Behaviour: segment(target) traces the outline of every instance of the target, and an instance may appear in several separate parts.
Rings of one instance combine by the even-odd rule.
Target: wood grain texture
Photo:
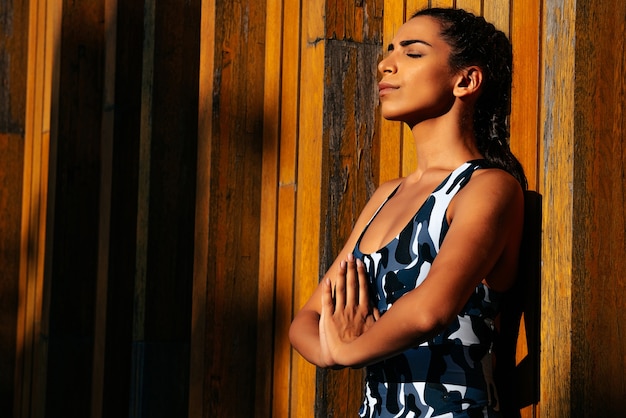
[[[626,306],[626,193],[625,176],[626,150],[624,146],[624,137],[626,133],[626,104],[624,97],[626,86],[623,76],[626,28],[626,3],[614,0],[601,2],[587,1],[576,2],[576,48],[574,104],[573,194],[572,269],[572,314],[571,410],[581,416],[618,416],[623,413],[622,402],[626,387],[626,378],[623,372],[626,368],[626,338],[620,329]]]
[[[211,216],[211,195],[210,183],[212,164],[213,96],[215,57],[215,33],[216,27],[215,2],[207,0],[202,0],[200,6],[200,47],[198,85],[198,130],[196,192],[193,277],[189,373],[189,418],[201,418],[205,416],[204,393],[206,382],[206,358],[205,351],[209,349],[205,344],[206,338],[207,304],[211,302],[207,299],[209,246],[209,232],[210,226],[208,220]]]
[[[542,55],[543,71],[541,75],[542,85],[541,119],[540,134],[544,145],[540,175],[540,188],[546,209],[543,215],[542,265],[541,300],[542,311],[541,322],[540,397],[542,418],[565,417],[573,415],[570,407],[571,385],[572,282],[573,222],[573,205],[572,186],[574,141],[574,92],[571,87],[575,81],[575,35],[574,28],[576,5],[571,1],[546,1],[543,5]]]
[[[375,130],[376,106],[378,92],[375,65],[380,52],[380,45],[330,40],[327,44],[326,69],[327,88],[324,100],[325,113],[323,134],[327,149],[324,154],[323,178],[326,183],[327,194],[322,198],[322,248],[320,271],[326,271],[342,248],[363,206],[376,188],[376,159],[373,153],[373,145],[378,136]],[[319,370],[317,384],[320,389],[316,404],[316,416],[350,416],[358,410],[362,396],[363,371],[347,369],[340,371]]]
[[[0,90],[0,316],[0,399],[0,411],[6,411],[8,416],[20,416],[20,406],[22,402],[22,390],[27,391],[30,386],[30,376],[19,374],[24,364],[28,365],[29,359],[24,357],[25,336],[30,332],[31,327],[24,322],[24,309],[20,307],[24,289],[20,274],[21,257],[28,255],[22,253],[22,193],[30,193],[30,190],[24,191],[25,159],[25,134],[27,95],[27,72],[23,69],[27,67],[29,30],[29,15],[27,7],[20,4],[4,3],[0,8],[0,82],[3,86]]]
[[[322,188],[322,156],[324,152],[323,132],[324,60],[326,47],[324,21],[325,2],[321,0],[305,2],[302,6],[302,18],[301,57],[299,78],[300,88],[298,96],[300,103],[298,125],[298,163],[296,207],[297,219],[295,230],[295,250],[293,307],[295,312],[300,309],[316,288],[321,274],[320,267],[320,231]],[[290,416],[295,417],[304,416],[311,417],[315,416],[315,391],[311,390],[315,385],[315,368],[298,355],[293,355],[292,362]]]
[[[496,28],[504,32],[508,37],[510,33],[511,5],[512,0],[493,0],[491,1],[483,1],[483,5],[482,14],[486,20],[494,24]]]
[[[456,0],[456,8],[463,9],[476,15],[482,15],[483,9],[483,0]]]
[[[211,301],[207,309],[206,344],[210,349],[205,351],[206,379],[204,390],[205,416],[227,417],[241,415],[253,415],[255,407],[256,346],[259,284],[259,218],[261,210],[261,186],[263,131],[264,48],[261,46],[265,38],[265,2],[244,2],[230,1],[216,4],[215,15],[216,24],[213,99],[213,124],[211,158],[211,204],[207,285],[207,300]],[[233,376],[248,376],[251,384],[242,386]]]
[[[279,168],[277,181],[274,185],[274,192],[278,198],[276,241],[276,283],[275,302],[273,416],[289,416],[291,394],[293,389],[290,385],[293,376],[291,368],[292,360],[292,351],[288,339],[288,331],[294,312],[294,291],[298,278],[295,274],[296,221],[300,218],[296,210],[299,186],[298,172],[300,107],[301,98],[299,94],[306,82],[300,78],[302,42],[299,35],[304,21],[299,18],[300,5],[292,1],[284,3],[284,20],[282,24],[282,62],[280,62],[281,85],[279,92],[280,104],[279,113],[281,125],[278,132],[280,140],[278,160]]]
[[[20,373],[22,388],[21,399],[16,397],[14,406],[19,416],[43,417],[46,397],[48,373],[48,340],[50,319],[48,310],[50,297],[49,268],[51,241],[47,233],[54,227],[48,222],[54,210],[53,187],[49,185],[54,179],[55,158],[50,153],[57,147],[50,142],[57,141],[56,121],[51,120],[52,115],[56,117],[57,113],[52,107],[58,104],[59,47],[61,36],[61,4],[48,5],[44,2],[33,2],[29,10],[28,53],[25,125],[24,166],[22,201],[21,264],[20,269],[20,294],[19,305],[24,317],[18,318],[18,344],[22,344],[24,362],[21,371],[18,367],[15,372]]]
[[[378,148],[379,161],[379,184],[389,180],[394,179],[400,176],[402,172],[401,158],[402,146],[402,125],[398,122],[389,121],[381,117],[380,120],[380,144]],[[383,22],[383,51],[391,43],[395,34],[405,21],[405,11],[401,2],[387,1],[385,4],[385,10]]]
[[[257,373],[255,385],[255,417],[271,417],[274,409],[278,415],[285,415],[288,410],[290,347],[281,340],[282,346],[273,346],[276,339],[274,331],[279,311],[274,308],[282,305],[276,305],[276,291],[277,255],[278,195],[277,188],[280,163],[281,95],[281,82],[283,29],[283,2],[279,0],[267,0],[266,5],[265,65],[263,113],[263,149],[261,187],[262,200],[260,210],[258,298],[257,361]],[[288,322],[291,318],[291,309],[287,309],[287,313],[281,322]],[[287,351],[287,359],[278,358],[278,352]],[[281,30],[273,30],[269,28],[281,28]],[[276,390],[273,383],[277,384]]]

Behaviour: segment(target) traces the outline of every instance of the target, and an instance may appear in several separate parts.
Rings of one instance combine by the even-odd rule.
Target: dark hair
[[[525,190],[527,186],[527,180],[522,166],[510,150],[508,117],[510,113],[512,74],[512,49],[511,44],[505,34],[481,17],[460,9],[428,8],[415,13],[412,17],[428,16],[437,20],[441,26],[441,37],[452,47],[449,62],[453,70],[459,70],[474,65],[480,67],[483,72],[483,83],[481,93],[475,104],[474,121],[474,130],[478,149],[490,165],[506,170],[518,180]]]

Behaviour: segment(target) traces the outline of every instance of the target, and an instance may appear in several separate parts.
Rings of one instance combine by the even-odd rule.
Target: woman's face
[[[446,113],[454,102],[453,88],[455,83],[455,77],[448,63],[451,48],[440,36],[441,27],[438,21],[428,16],[419,16],[408,21],[399,30],[389,46],[385,58],[379,63],[378,68],[382,76],[379,86],[382,114],[386,119],[403,121],[412,126],[424,120],[437,117]]]

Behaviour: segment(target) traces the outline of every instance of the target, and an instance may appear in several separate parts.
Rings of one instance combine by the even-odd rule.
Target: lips
[[[392,92],[398,88],[398,87],[392,84],[386,82],[382,82],[380,83],[379,84],[379,96],[383,96]]]

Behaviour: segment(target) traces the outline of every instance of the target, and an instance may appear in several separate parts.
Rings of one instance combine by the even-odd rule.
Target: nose
[[[381,60],[378,65],[378,71],[383,75],[396,72],[396,66],[391,54],[389,54]]]

